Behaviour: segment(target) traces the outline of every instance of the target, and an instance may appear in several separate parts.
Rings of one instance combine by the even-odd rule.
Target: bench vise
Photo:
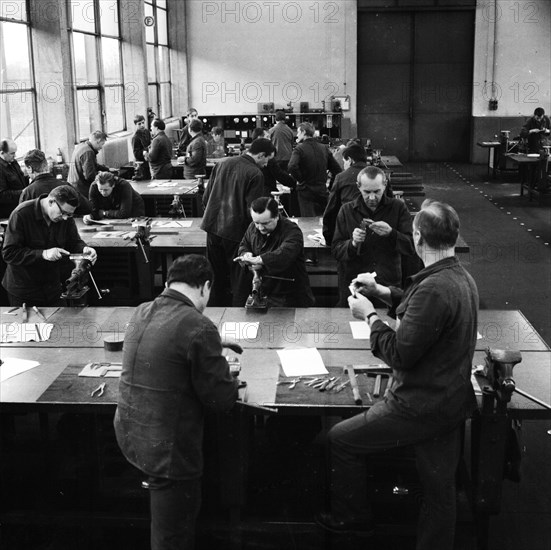
[[[257,270],[253,271],[252,289],[251,293],[247,299],[245,305],[245,309],[250,310],[267,311],[268,307],[267,296],[263,293],[262,284],[262,278]]]
[[[68,256],[75,264],[70,276],[65,282],[65,289],[60,298],[71,300],[78,300],[84,296],[90,289],[88,282],[92,283],[97,293],[99,299],[103,299],[103,294],[109,293],[109,290],[100,290],[97,286],[91,272],[92,263],[86,255],[82,254],[72,254]]]
[[[521,362],[522,358],[520,351],[514,350],[503,350],[487,348],[486,353],[484,369],[484,375],[489,382],[492,389],[496,392],[499,399],[504,403],[510,402],[512,394],[515,390],[516,386],[513,376],[513,369],[515,365]]]

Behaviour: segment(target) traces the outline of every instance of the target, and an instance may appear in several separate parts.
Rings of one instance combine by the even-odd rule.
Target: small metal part
[[[101,397],[104,393],[105,388],[106,386],[106,382],[102,383],[90,393],[91,397],[98,396],[96,397]]]

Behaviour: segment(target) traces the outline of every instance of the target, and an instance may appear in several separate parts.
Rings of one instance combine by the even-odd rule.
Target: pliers
[[[96,397],[101,397],[104,393],[106,385],[105,381],[96,388],[90,393],[91,397],[98,396]]]

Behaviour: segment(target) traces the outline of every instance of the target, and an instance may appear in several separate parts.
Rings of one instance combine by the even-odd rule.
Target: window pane
[[[15,23],[2,22],[0,25],[0,44],[2,52],[2,66],[5,62],[5,68],[0,72],[1,88],[7,90],[19,90],[32,87],[31,83],[30,60],[28,45],[28,31],[26,25]]]
[[[159,113],[158,108],[158,106],[157,85],[153,84],[148,85],[149,99],[149,107],[151,107],[155,113]]]
[[[76,95],[78,119],[78,133],[79,139],[86,139],[91,132],[102,128],[102,124],[100,106],[100,97],[99,90],[95,89],[86,89],[82,90],[77,90]]]
[[[73,33],[73,52],[75,68],[75,77],[77,85],[95,84],[99,83],[98,76],[96,46],[96,40],[95,36],[80,34],[82,33]]]
[[[156,23],[157,27],[157,31],[158,43],[164,45],[168,45],[168,41],[167,18],[167,11],[157,9],[157,19]]]
[[[119,19],[118,4],[117,0],[101,0],[99,4],[100,10],[100,31],[102,35],[120,36],[119,29]]]
[[[13,19],[21,21],[27,21],[26,0],[11,0],[7,1],[3,0],[0,0],[0,15],[2,18]]]
[[[169,53],[169,49],[166,47],[160,46],[158,47],[159,65],[159,82],[166,82],[170,81],[170,74]]]
[[[145,29],[146,42],[154,43],[154,26],[146,26]],[[151,5],[145,3],[144,8],[145,17],[153,17],[153,9]]]
[[[156,4],[158,7],[166,9],[166,0],[157,0]]]
[[[124,130],[125,129],[124,116],[124,102],[123,87],[115,86],[117,87],[105,87],[105,93],[106,119],[107,127],[106,129],[107,133],[112,133]]]
[[[171,83],[166,83],[164,84],[160,84],[161,102],[161,117],[164,118],[170,117],[172,115],[171,94]]]
[[[0,95],[0,126],[2,129],[2,137],[9,137],[15,140],[18,146],[17,157],[24,156],[27,151],[37,147],[36,140],[34,122],[34,112],[33,108],[34,98],[32,93],[27,93],[5,94]]]
[[[110,38],[101,38],[102,48],[103,71],[104,81],[106,85],[122,83],[120,64],[120,44],[119,40]]]
[[[91,32],[95,32],[95,21],[94,4],[92,0],[70,0],[70,15],[72,22],[72,29]]]
[[[147,66],[148,82],[156,82],[155,61],[155,47],[152,45],[146,45],[147,59]]]

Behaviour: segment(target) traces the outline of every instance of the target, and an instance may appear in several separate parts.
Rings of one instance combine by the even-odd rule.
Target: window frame
[[[32,36],[33,28],[30,16],[30,0],[24,0],[26,15],[25,19],[19,19],[4,17],[0,11],[0,24],[7,23],[13,23],[25,25],[26,29],[29,60],[29,77],[31,88],[19,88],[12,90],[8,90],[0,86],[0,101],[4,102],[4,98],[10,95],[23,94],[31,94],[32,105],[34,140],[34,148],[41,148],[39,127],[38,122],[38,102],[34,62],[34,54]],[[3,138],[9,138],[15,140],[20,136],[10,136],[2,129]],[[22,154],[15,159],[20,160],[25,156]],[[22,153],[24,153],[23,149],[17,148]]]
[[[125,88],[123,54],[123,43],[121,23],[121,6],[120,0],[116,0],[117,12],[117,35],[102,32],[101,25],[101,0],[86,0],[93,3],[94,9],[94,31],[75,29],[72,14],[72,0],[66,0],[68,22],[69,44],[71,63],[71,74],[74,108],[74,127],[76,144],[87,140],[91,129],[83,132],[80,126],[78,95],[80,91],[89,90],[96,90],[99,98],[99,117],[102,125],[94,130],[101,130],[110,135],[117,135],[128,131],[125,95]],[[77,71],[74,47],[74,34],[94,37],[94,41],[96,58],[97,84],[81,84],[77,82]],[[102,39],[104,38],[117,40],[118,44],[119,66],[119,83],[113,84],[107,84],[105,80]],[[108,132],[107,109],[107,93],[118,88],[119,100],[121,107],[122,127]]]
[[[170,38],[168,26],[169,6],[163,7],[159,7],[156,0],[143,0],[144,6],[149,5],[152,9],[155,22],[153,29],[154,37],[153,42],[147,40],[147,32],[145,41],[146,57],[146,65],[148,62],[147,50],[149,46],[153,46],[153,53],[155,80],[150,82],[149,77],[150,67],[146,66],[147,83],[148,88],[147,92],[148,104],[149,102],[149,92],[150,86],[154,86],[156,91],[157,102],[156,106],[150,105],[159,117],[165,119],[173,118],[172,93],[171,64],[170,59]],[[159,10],[165,12],[167,25],[166,30],[167,39],[165,44],[159,44],[158,17]],[[168,80],[161,80],[160,57],[159,48],[166,48],[168,65]],[[163,104],[162,85],[168,85],[168,105]],[[163,117],[163,111],[166,112]]]

